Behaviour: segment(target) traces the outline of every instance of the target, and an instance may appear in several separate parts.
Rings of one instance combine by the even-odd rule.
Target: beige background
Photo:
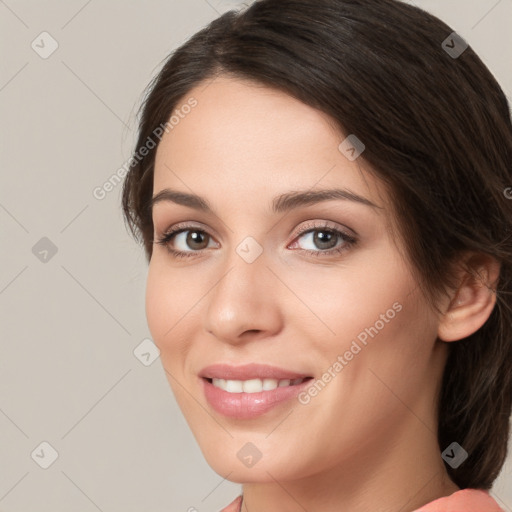
[[[149,335],[144,312],[146,265],[142,251],[125,232],[119,205],[119,184],[100,201],[93,194],[131,155],[136,129],[135,114],[145,87],[170,51],[235,2],[226,0],[74,1],[0,0],[0,76],[1,162],[0,223],[2,234],[0,269],[1,345],[0,370],[0,511],[7,512],[83,511],[142,512],[186,511],[217,512],[238,494],[241,486],[224,480],[206,464],[175,402],[158,358],[148,367],[135,357],[133,350]],[[473,46],[494,73],[509,97],[512,90],[512,0],[416,0],[417,4],[444,19]],[[512,463],[510,458],[492,491],[505,510],[512,512]],[[48,442],[59,456],[46,470],[39,466],[52,462],[52,449],[41,442]],[[59,46],[48,58],[41,58],[54,44]]]

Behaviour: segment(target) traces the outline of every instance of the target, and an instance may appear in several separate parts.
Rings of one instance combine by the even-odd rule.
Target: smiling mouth
[[[279,387],[289,387],[299,385],[306,381],[313,379],[313,377],[303,377],[305,378],[289,379],[277,379],[267,378],[261,379],[257,378],[246,380],[237,380],[213,378],[203,378],[217,388],[218,388],[230,393],[256,393],[273,390]]]

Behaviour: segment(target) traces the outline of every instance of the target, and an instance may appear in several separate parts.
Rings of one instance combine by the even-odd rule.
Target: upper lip
[[[207,366],[200,371],[199,376],[203,378],[216,378],[230,380],[248,380],[257,378],[264,379],[289,379],[291,380],[299,378],[309,377],[309,375],[292,371],[274,366],[270,365],[254,363],[244,365],[234,366],[227,364],[216,364]]]

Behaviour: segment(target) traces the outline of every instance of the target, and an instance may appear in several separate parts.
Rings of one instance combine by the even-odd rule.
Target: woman
[[[147,321],[175,397],[210,467],[229,480],[243,484],[243,493],[223,511],[388,511],[501,510],[488,493],[506,458],[511,398],[512,292],[512,130],[507,101],[497,82],[470,47],[443,22],[415,7],[393,0],[259,0],[244,11],[225,13],[175,51],[153,82],[143,106],[135,162],[124,183],[123,208],[129,227],[144,245],[149,264],[146,300]]]

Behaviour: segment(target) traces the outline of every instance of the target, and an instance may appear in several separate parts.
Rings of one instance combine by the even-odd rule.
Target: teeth
[[[227,380],[225,383],[226,391],[233,393],[238,393],[243,392],[243,385],[242,381]]]
[[[243,392],[248,393],[252,393],[259,392],[263,391],[263,386],[264,382],[259,379],[250,379],[252,380],[242,381],[237,381],[242,384]],[[277,387],[277,382],[276,385]]]
[[[238,380],[230,380],[214,378],[212,380],[213,385],[230,393],[239,393],[243,392],[248,393],[255,393],[275,389],[279,387],[294,385],[301,383],[304,379],[300,378],[292,380],[288,379],[276,380],[278,379],[257,379],[259,378],[244,381]]]

